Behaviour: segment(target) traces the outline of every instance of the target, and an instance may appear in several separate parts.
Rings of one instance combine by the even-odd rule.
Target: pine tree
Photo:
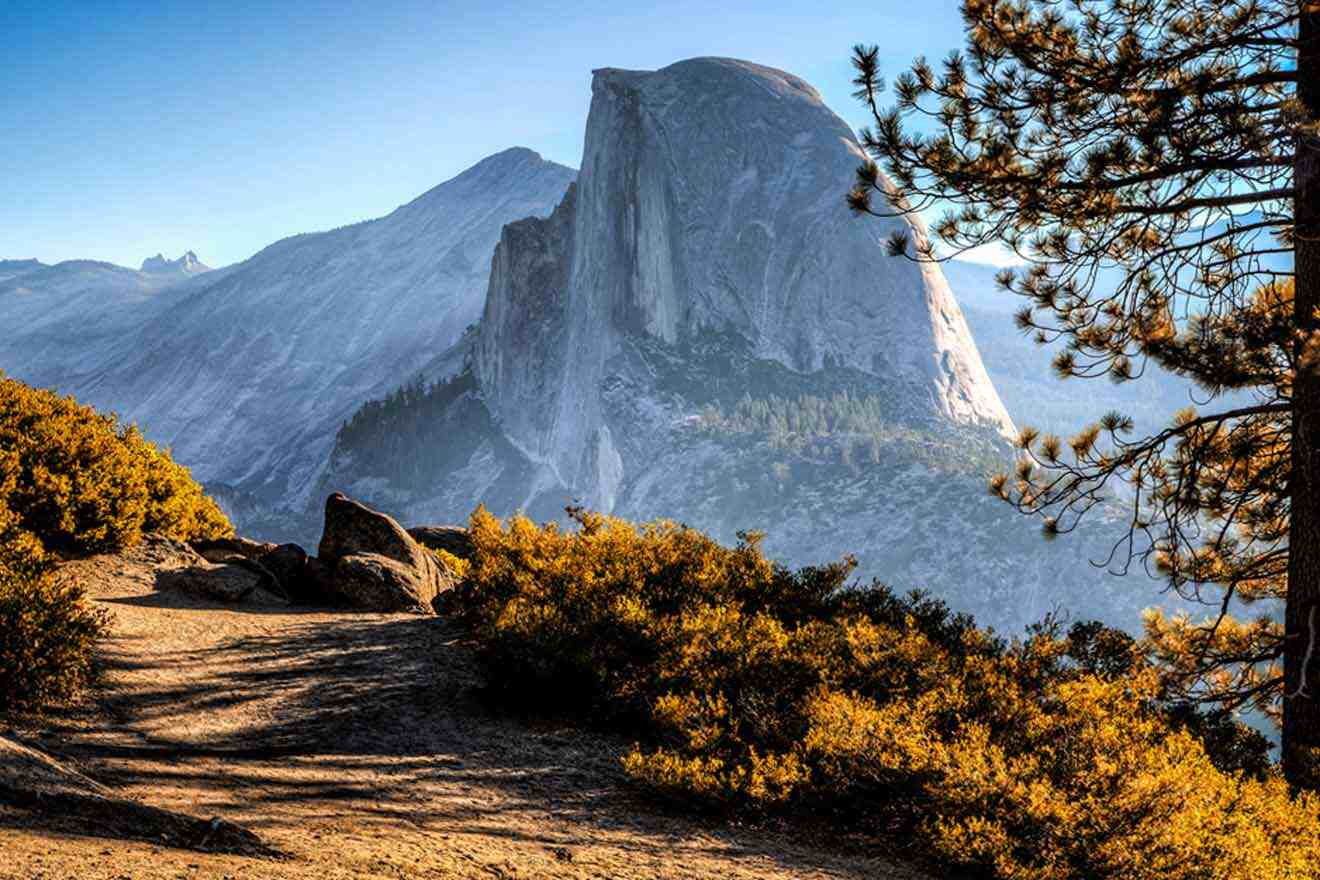
[[[1131,420],[1111,412],[1067,442],[1024,428],[1017,473],[996,478],[991,489],[1025,512],[1043,516],[1048,534],[1068,532],[1096,505],[1117,497],[1129,506],[1130,528],[1114,559],[1159,568],[1181,595],[1210,604],[1207,620],[1151,618],[1147,627],[1154,649],[1168,663],[1170,685],[1188,696],[1230,709],[1254,705],[1281,713],[1284,771],[1297,786],[1320,786],[1320,298],[1320,3],[1296,0],[963,0],[968,45],[935,68],[922,59],[895,80],[895,106],[883,108],[877,50],[857,47],[858,93],[876,120],[862,141],[870,156],[848,201],[857,212],[888,216],[948,207],[934,230],[948,248],[938,251],[924,234],[891,238],[890,253],[928,262],[997,241],[1026,261],[1024,270],[1001,273],[999,284],[1027,299],[1017,322],[1041,342],[1064,344],[1053,365],[1061,376],[1133,381],[1152,363],[1196,380],[1206,401],[1152,436],[1134,437]],[[1243,621],[1233,615],[1258,601],[1283,603],[1283,612]]]

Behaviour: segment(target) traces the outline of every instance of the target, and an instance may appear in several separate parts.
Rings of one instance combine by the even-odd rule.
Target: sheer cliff
[[[773,361],[798,374],[842,367],[884,380],[894,405],[892,419],[1011,432],[1011,421],[995,393],[960,310],[938,268],[888,259],[876,244],[897,227],[923,237],[925,230],[904,220],[862,221],[850,216],[840,196],[862,155],[849,129],[805,82],[787,73],[731,59],[694,59],[654,72],[596,70],[579,182],[553,223],[533,240],[517,227],[506,234],[497,250],[474,369],[486,402],[514,444],[596,504],[607,507],[622,476],[599,394],[607,365],[639,337],[678,347],[714,332],[733,334],[754,358]],[[508,365],[520,358],[537,375],[531,384]],[[529,327],[543,327],[532,350],[525,345]]]

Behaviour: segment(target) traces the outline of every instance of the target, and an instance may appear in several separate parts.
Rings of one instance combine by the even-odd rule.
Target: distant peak
[[[540,153],[527,147],[515,146],[490,155],[424,193],[397,210],[423,210],[437,199],[456,192],[481,193],[483,198],[494,186],[520,186],[529,180],[541,178],[562,179],[565,184],[575,176],[577,170],[544,158]]]
[[[529,148],[521,146],[513,146],[493,155],[489,158],[495,159],[504,158],[525,158],[539,160],[543,158],[538,152]]]
[[[182,272],[188,274],[197,274],[202,272],[209,271],[209,267],[202,263],[193,251],[189,250],[176,260],[169,260],[160,253],[143,261],[140,272],[149,273],[159,273]]]
[[[540,163],[545,161],[539,153],[529,148],[519,146],[515,146],[491,155],[473,165],[468,171],[475,171],[482,169],[505,167],[529,163]]]
[[[534,171],[553,168],[575,173],[574,169],[546,159],[537,151],[521,146],[515,146],[490,155],[460,173],[454,180],[458,180],[470,177],[479,177],[492,173],[503,173],[517,169],[530,169]]]
[[[541,154],[529,148],[517,146],[497,152],[475,163],[441,186],[464,180],[479,181],[494,176],[504,175],[522,169],[537,169],[556,165],[544,159]]]

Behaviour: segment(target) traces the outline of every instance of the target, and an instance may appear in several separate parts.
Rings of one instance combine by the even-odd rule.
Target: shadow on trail
[[[276,633],[244,637],[194,650],[142,655],[121,641],[105,657],[114,681],[133,684],[104,694],[103,709],[132,735],[64,737],[61,748],[111,786],[119,783],[167,800],[171,791],[187,792],[189,813],[228,816],[259,832],[344,819],[366,824],[405,825],[433,833],[478,833],[554,847],[576,844],[583,824],[613,838],[636,855],[668,859],[698,838],[706,849],[772,858],[788,867],[820,867],[811,856],[795,857],[780,837],[769,847],[769,836],[662,811],[626,784],[619,760],[628,743],[580,729],[522,721],[487,710],[473,696],[479,680],[461,628],[442,619],[346,615],[305,622],[289,616]],[[208,730],[199,722],[228,714],[245,722]],[[155,671],[163,667],[173,674],[153,685]],[[510,822],[510,813],[523,813],[524,821]]]

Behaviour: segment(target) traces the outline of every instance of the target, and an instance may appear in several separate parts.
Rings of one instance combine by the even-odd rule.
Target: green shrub
[[[1311,878],[1320,875],[1320,805],[1310,794],[1293,798],[1255,740],[1221,718],[1210,721],[1163,702],[1158,673],[1130,637],[1087,624],[1064,634],[1050,622],[1008,644],[920,594],[900,598],[878,584],[863,590],[845,588],[851,563],[789,571],[764,559],[752,534],[729,549],[690,529],[664,522],[637,526],[577,510],[575,533],[514,517],[506,526],[480,509],[471,518],[474,557],[458,600],[473,630],[492,695],[519,709],[568,713],[632,730],[639,739],[624,766],[642,786],[691,803],[759,812],[784,811],[914,832],[931,856],[986,876],[1031,880],[1118,878]]]
[[[122,428],[113,416],[103,415],[72,400],[0,376],[0,502],[17,516],[21,529],[38,540],[46,551],[64,554],[81,554],[116,550],[134,544],[144,531],[156,531],[181,540],[231,536],[233,528],[215,503],[207,497],[185,469],[140,436],[135,427]]]

